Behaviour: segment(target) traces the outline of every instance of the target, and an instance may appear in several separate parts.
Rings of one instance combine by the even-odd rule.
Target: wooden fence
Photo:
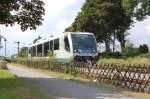
[[[30,67],[45,69],[47,69],[58,72],[66,73],[70,73],[70,74],[75,76],[79,76],[93,80],[95,80],[98,82],[100,82],[114,85],[129,89],[134,91],[150,93],[150,65],[130,65],[112,64],[98,64],[96,65],[76,63],[69,64],[65,64],[51,63],[48,61],[40,60],[42,61],[32,60],[12,60],[12,62],[18,63],[29,66]]]

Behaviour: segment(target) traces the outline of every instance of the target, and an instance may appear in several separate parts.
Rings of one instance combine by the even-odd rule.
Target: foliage
[[[36,37],[33,42],[34,45],[38,40],[42,39],[41,35],[40,37],[39,35],[37,39]]]
[[[150,53],[145,53],[147,54],[140,54],[139,57],[144,58],[150,59]]]
[[[130,42],[128,41],[124,50],[123,55],[123,56],[127,57],[131,57],[138,56],[142,54],[150,52],[149,51],[148,46],[146,44],[142,45],[141,44],[139,48],[134,48],[134,45]]]
[[[124,44],[125,43],[125,39],[124,41],[126,35],[125,33],[126,31],[130,26],[131,21],[129,17],[126,14],[121,1],[123,0],[115,0],[117,1],[111,0],[86,0],[86,1],[83,6],[81,10],[82,11],[78,13],[78,15],[75,20],[70,27],[65,30],[68,31],[83,31],[96,33],[95,34],[98,42],[105,42],[106,46],[106,48],[109,52],[109,45],[111,41],[111,37],[113,36],[118,38],[121,43],[121,40]]]
[[[127,41],[126,46],[123,50],[123,56],[126,57],[132,57],[138,54],[138,49],[134,48],[134,44],[129,41]]]
[[[126,46],[123,50],[123,53],[117,52],[107,52],[99,53],[99,57],[102,58],[118,58],[116,59],[121,58],[125,58],[134,57],[138,57],[149,58],[150,56],[149,52],[148,54],[149,51],[148,46],[145,44],[139,46],[139,48],[135,48],[134,45],[135,44],[133,44],[129,41],[128,40]]]
[[[49,50],[48,53],[49,58],[54,58],[55,60],[56,56],[56,55],[53,51]]]
[[[8,25],[12,26],[16,24],[20,25],[22,31],[24,31],[28,29],[28,28],[32,30],[32,29],[36,29],[37,27],[38,26],[42,24],[41,20],[42,21],[43,20],[42,16],[44,15],[45,11],[43,7],[44,4],[42,0],[0,0],[0,23],[1,25],[5,25],[8,26]]]
[[[150,16],[150,0],[134,0],[134,2],[136,6],[133,8],[135,8],[134,12],[135,11],[133,14],[134,17],[139,21],[141,21],[145,19],[146,18],[148,17],[146,16]]]
[[[7,65],[7,62],[2,60],[0,60],[0,70],[3,69],[8,69],[6,63]]]
[[[22,58],[27,58],[28,56],[28,48],[26,47],[22,47],[24,48],[21,48],[17,56],[17,57]]]
[[[49,60],[49,66],[50,70],[53,70],[59,66],[60,64],[56,59],[56,54],[52,51],[49,50],[48,52]]]
[[[104,53],[99,53],[99,57],[102,58],[122,58],[122,54],[119,52],[102,52]]]
[[[125,64],[129,65],[127,64],[143,64],[141,65],[146,64],[150,64],[150,58],[147,58],[139,56],[140,57],[136,56],[138,57],[123,58],[117,59],[119,58],[103,58],[98,61],[99,64],[104,64],[105,63],[109,64],[114,63]]]
[[[150,0],[122,0],[122,4],[124,9],[125,9],[125,12],[128,17],[129,19],[130,17],[130,24],[131,26],[135,23],[135,19],[137,21],[142,21],[148,17],[146,16],[150,16]]]
[[[100,57],[103,58],[125,58],[137,56],[141,53],[139,53],[139,48],[135,48],[134,45],[135,44],[133,44],[129,41],[127,41],[126,46],[123,50],[122,54],[121,52],[104,52],[99,54]]]
[[[59,72],[60,71],[62,72],[63,70],[63,73],[69,74],[75,77],[79,74],[78,73],[75,69],[75,65],[72,63],[59,63],[55,58],[51,58],[48,60],[42,59],[44,60],[38,59],[12,59],[11,62],[14,63],[25,65],[29,67],[37,68],[40,69],[38,68],[43,69],[47,69],[53,71]]]
[[[71,26],[67,28],[66,29],[65,31],[73,32],[76,31],[87,32],[91,32],[95,33],[96,37],[98,42],[105,42],[106,46],[106,51],[109,51],[110,44],[113,40],[114,43],[116,39],[120,42],[122,50],[122,51],[125,50],[126,36],[130,34],[126,32],[135,22],[135,19],[139,21],[141,21],[145,19],[146,17],[150,15],[150,0],[86,0],[86,1],[83,5],[81,10],[78,14]],[[114,38],[112,41],[112,37]]]
[[[139,51],[139,52],[145,54],[143,53],[148,53],[149,51],[149,49],[147,45],[145,44],[141,45],[140,44]]]

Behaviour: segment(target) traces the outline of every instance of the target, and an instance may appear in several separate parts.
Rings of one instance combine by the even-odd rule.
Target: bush
[[[146,58],[150,59],[148,58],[150,58],[150,53],[145,53],[147,54],[143,54],[139,55],[139,57]]]
[[[58,68],[60,65],[60,64],[56,59],[56,55],[57,54],[53,53],[54,52],[49,50],[48,52],[49,60],[49,66],[50,70],[54,70]]]
[[[139,51],[140,53],[144,54],[149,52],[149,49],[147,45],[145,44],[141,45],[140,44]]]
[[[140,48],[135,48],[133,43],[132,43],[129,41],[128,40],[126,46],[123,50],[122,55],[124,58],[130,57],[134,57],[139,55],[140,54],[139,49]]]
[[[4,70],[8,69],[6,63],[7,65],[7,62],[2,60],[0,60],[0,69],[6,69]]]
[[[123,50],[121,54],[121,52],[108,52],[100,53],[99,56],[101,56],[103,58],[124,58],[138,56],[139,54],[139,48],[134,48],[134,44],[133,44],[129,41],[128,40],[126,46]]]
[[[106,58],[121,58],[122,56],[120,52],[102,52],[104,53],[99,53],[99,57]]]

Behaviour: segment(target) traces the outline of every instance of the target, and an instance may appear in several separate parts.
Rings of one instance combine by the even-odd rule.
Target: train
[[[30,45],[28,48],[28,57],[31,58],[46,58],[50,57],[48,55],[49,51],[53,52],[55,54],[55,58],[60,62],[64,62],[79,61],[86,61],[87,59],[90,60],[95,60],[98,55],[97,46],[97,42],[94,34],[93,33],[83,32],[65,32],[67,33],[62,33],[58,35],[50,37],[44,40],[41,40],[35,43]]]

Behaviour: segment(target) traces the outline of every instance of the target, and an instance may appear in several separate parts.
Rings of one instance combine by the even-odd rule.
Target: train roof
[[[66,32],[62,33],[58,35],[52,36],[45,39],[41,39],[35,43],[28,46],[30,47],[35,46],[41,44],[42,44],[51,40],[53,40],[64,36],[70,33],[71,34],[89,34],[93,35],[93,33],[85,32]]]

